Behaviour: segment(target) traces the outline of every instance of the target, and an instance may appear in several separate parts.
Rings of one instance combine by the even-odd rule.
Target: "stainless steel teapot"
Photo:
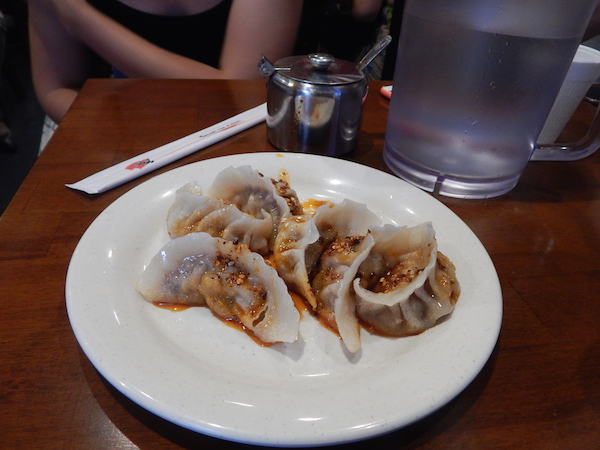
[[[286,57],[272,64],[264,56],[258,66],[262,74],[269,77],[267,89],[267,131],[269,140],[276,148],[287,151],[336,156],[342,155],[355,149],[357,145],[361,122],[363,104],[368,90],[366,78],[359,66],[323,53],[316,53],[306,56],[298,56]]]

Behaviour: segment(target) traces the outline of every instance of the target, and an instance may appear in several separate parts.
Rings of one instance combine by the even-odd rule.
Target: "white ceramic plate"
[[[471,230],[451,211],[428,194],[388,174],[358,164],[334,158],[301,154],[253,153],[212,159],[184,166],[158,176],[127,192],[99,215],[80,240],[69,266],[66,288],[68,314],[77,339],[91,362],[110,383],[138,404],[161,417],[192,430],[228,440],[274,446],[313,446],[354,441],[382,434],[418,421],[450,401],[472,381],[487,361],[495,345],[501,325],[502,301],[498,278],[487,252]],[[246,335],[214,318],[207,308],[193,308],[177,313],[146,303],[134,288],[136,280],[154,254],[168,241],[165,219],[176,190],[188,181],[199,180],[206,189],[217,173],[228,166],[250,165],[273,178],[284,169],[301,199],[353,200],[362,202],[388,222],[411,225],[432,221],[440,250],[454,262],[463,292],[450,319],[416,337],[393,339],[362,333],[363,347],[355,356],[346,352],[342,343],[310,316],[302,318],[300,339],[295,343],[262,348]]]

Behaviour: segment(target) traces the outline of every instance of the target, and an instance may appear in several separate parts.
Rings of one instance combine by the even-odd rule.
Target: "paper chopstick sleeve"
[[[266,120],[266,102],[256,107],[248,110],[214,125],[134,157],[105,169],[75,183],[65,185],[70,188],[92,194],[98,194],[104,192],[200,150],[229,137]]]

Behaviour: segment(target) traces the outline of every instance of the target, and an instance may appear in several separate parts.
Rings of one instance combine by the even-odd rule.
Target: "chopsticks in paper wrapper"
[[[248,110],[214,125],[159,147],[103,170],[73,184],[66,184],[67,187],[85,192],[89,194],[96,194],[104,192],[204,148],[260,123],[266,120],[266,102],[256,107]]]

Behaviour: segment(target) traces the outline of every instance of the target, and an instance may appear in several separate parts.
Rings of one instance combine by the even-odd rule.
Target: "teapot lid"
[[[348,84],[363,80],[365,77],[363,73],[356,68],[356,65],[348,61],[337,59],[331,55],[324,53],[313,53],[305,56],[293,56],[284,58],[277,61],[275,65],[278,74],[282,76],[291,78],[298,81],[324,85],[333,85]]]

